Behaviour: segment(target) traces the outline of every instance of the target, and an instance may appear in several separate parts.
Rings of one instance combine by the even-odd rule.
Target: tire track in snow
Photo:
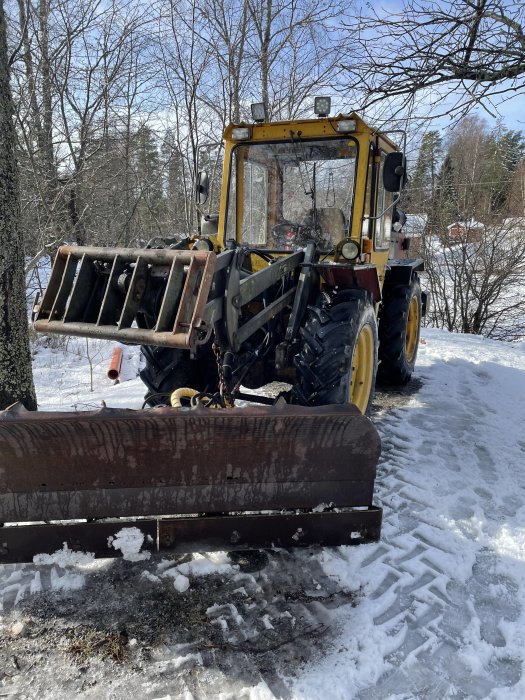
[[[511,694],[504,697],[522,697],[516,685],[521,680],[522,660],[516,657],[516,646],[506,642],[505,628],[524,614],[516,598],[517,581],[496,571],[497,557],[486,543],[488,533],[523,507],[523,498],[512,491],[512,454],[505,455],[505,440],[495,435],[492,405],[485,389],[489,373],[468,371],[467,362],[448,363],[443,373],[448,386],[438,386],[433,375],[426,376],[423,390],[404,407],[379,418],[383,444],[383,455],[377,478],[378,498],[385,508],[382,543],[362,563],[362,575],[370,580],[366,590],[374,611],[374,622],[393,643],[384,660],[387,669],[373,687],[357,694],[364,700],[409,692],[411,697],[440,700],[445,697],[464,698],[486,698],[500,688]],[[511,478],[501,490],[502,472]],[[496,459],[494,454],[499,448],[504,452]]]

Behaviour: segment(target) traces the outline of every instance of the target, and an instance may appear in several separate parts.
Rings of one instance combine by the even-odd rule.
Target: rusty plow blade
[[[94,411],[75,413],[0,411],[0,552],[0,563],[30,561],[35,553],[56,551],[65,541],[70,549],[94,552],[98,556],[115,556],[119,553],[108,546],[108,539],[127,526],[141,529],[146,548],[183,552],[321,545],[331,546],[376,541],[380,532],[381,510],[372,506],[373,487],[381,441],[372,423],[352,405],[311,408],[285,405],[280,407],[250,407],[225,410],[161,408],[143,411],[104,408]]]

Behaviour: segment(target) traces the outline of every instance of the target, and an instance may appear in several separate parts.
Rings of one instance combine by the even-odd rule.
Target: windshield
[[[233,149],[230,176],[226,236],[251,246],[290,250],[314,242],[322,249],[331,250],[338,241],[349,235],[353,200],[356,159],[356,144],[347,138],[313,141],[296,140],[284,143],[240,144]]]

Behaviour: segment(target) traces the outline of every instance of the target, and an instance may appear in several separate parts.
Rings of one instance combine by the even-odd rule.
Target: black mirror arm
[[[365,215],[363,216],[363,220],[376,220],[380,219],[383,215],[391,209],[395,207],[400,200],[401,195],[398,191],[395,196],[391,204],[387,207],[379,214],[375,216]]]

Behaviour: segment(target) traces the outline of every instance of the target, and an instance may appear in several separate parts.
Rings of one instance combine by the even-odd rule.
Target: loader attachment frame
[[[211,251],[163,249],[132,249],[62,246],[58,251],[47,287],[41,301],[35,303],[33,313],[34,329],[40,332],[113,340],[126,343],[177,348],[195,352],[197,347],[207,342],[214,331],[221,345],[238,353],[243,343],[288,306],[292,307],[296,294],[299,272],[305,257],[303,250],[277,259],[254,274],[243,275],[242,266],[250,251],[241,247],[216,254]],[[242,309],[273,285],[286,279],[286,288],[254,316],[248,319],[243,318]]]
[[[276,407],[251,407],[225,410],[160,408],[147,411],[102,408],[98,411],[71,413],[43,413],[8,410],[0,413],[0,522],[0,562],[26,561],[38,552],[54,552],[65,541],[71,549],[86,549],[100,556],[114,556],[118,553],[108,546],[108,539],[124,527],[136,527],[143,532],[147,547],[177,551],[249,548],[253,547],[357,544],[378,539],[382,512],[371,505],[376,466],[380,451],[380,439],[372,423],[352,405],[311,408],[285,405]]]
[[[34,309],[34,328],[39,332],[102,338],[140,344],[151,344],[191,350],[207,340],[212,330],[205,325],[203,316],[210,291],[216,266],[216,256],[213,252],[157,249],[129,249],[62,246],[57,253],[48,285],[41,301]],[[162,277],[165,281],[154,328],[136,328],[135,322],[152,276]]]

